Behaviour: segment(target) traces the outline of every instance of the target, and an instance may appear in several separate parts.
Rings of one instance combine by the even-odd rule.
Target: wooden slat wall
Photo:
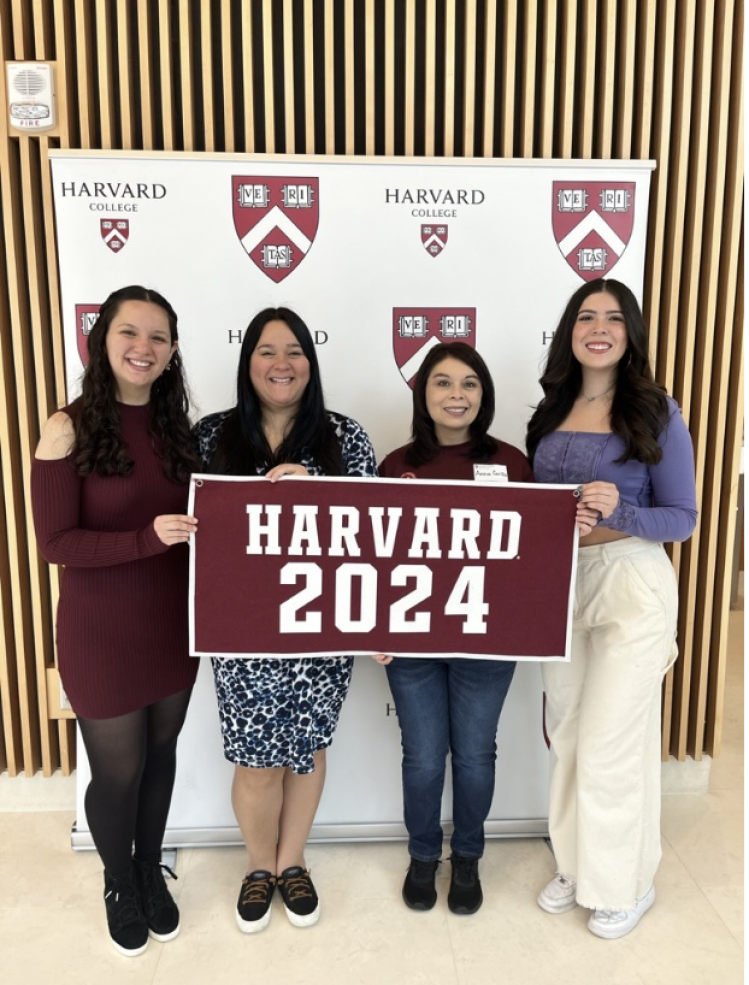
[[[52,624],[59,574],[41,562],[35,549],[27,489],[30,463],[41,423],[64,399],[64,370],[48,158],[49,147],[550,158],[654,158],[644,300],[657,376],[680,401],[694,439],[702,514],[693,540],[672,550],[680,582],[680,659],[664,685],[663,753],[681,759],[719,753],[725,673],[724,660],[743,418],[743,2],[737,0],[364,0],[4,0],[0,5],[0,104],[5,105],[5,61],[50,60],[56,69],[59,124],[45,136],[21,134],[0,113],[0,478],[3,490],[0,532],[0,767],[12,774],[74,769],[73,723],[59,711]]]

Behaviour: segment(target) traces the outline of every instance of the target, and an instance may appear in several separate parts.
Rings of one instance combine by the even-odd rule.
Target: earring
[[[164,372],[172,371],[171,370],[171,362],[165,366]]]

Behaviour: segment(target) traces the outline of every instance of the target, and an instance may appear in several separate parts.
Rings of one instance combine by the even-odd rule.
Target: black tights
[[[140,857],[160,854],[175,779],[177,739],[183,725],[192,689],[188,688],[163,700],[119,717],[98,720],[78,718],[91,770],[91,781],[85,794],[85,809],[92,837],[106,870],[110,873],[120,873],[129,866],[134,841],[136,855]]]

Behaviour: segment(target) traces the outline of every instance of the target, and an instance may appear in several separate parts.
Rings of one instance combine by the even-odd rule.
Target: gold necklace
[[[588,403],[592,402],[609,393],[614,389],[616,384],[614,383],[606,390],[599,394],[590,397],[585,394],[581,391],[580,394]]]

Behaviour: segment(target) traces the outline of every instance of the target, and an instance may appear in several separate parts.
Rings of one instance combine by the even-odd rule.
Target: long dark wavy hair
[[[613,279],[596,279],[581,286],[571,297],[562,316],[549,349],[544,372],[540,380],[544,395],[529,421],[525,443],[532,462],[538,444],[544,436],[557,429],[569,414],[582,387],[582,369],[572,351],[572,335],[579,311],[588,296],[598,293],[607,293],[616,299],[622,311],[627,334],[627,351],[616,367],[616,381],[610,415],[612,432],[622,439],[626,448],[618,463],[635,459],[647,464],[658,464],[663,454],[657,440],[668,422],[668,407],[665,388],[654,380],[649,361],[647,331],[641,310],[633,293],[627,286]]]
[[[79,475],[124,476],[130,474],[134,464],[122,440],[117,397],[117,387],[106,349],[106,340],[109,329],[121,305],[128,301],[140,301],[156,305],[166,313],[172,344],[178,340],[177,316],[169,302],[156,291],[137,285],[132,285],[113,292],[100,307],[97,319],[88,337],[89,359],[82,380],[82,393],[70,407],[75,433],[73,451]],[[169,371],[165,371],[152,385],[150,395],[149,429],[154,447],[162,459],[163,470],[168,479],[176,483],[187,483],[191,472],[198,470],[199,466],[188,416],[189,398],[179,348],[171,357]]]
[[[341,447],[326,412],[318,361],[311,333],[299,315],[285,307],[263,309],[250,322],[243,339],[237,373],[237,401],[223,425],[209,469],[212,474],[253,475],[259,470],[265,471],[280,463],[300,462],[304,456],[310,456],[326,475],[342,475],[344,471]],[[265,327],[270,321],[281,321],[287,325],[297,340],[309,364],[309,381],[302,394],[301,402],[290,431],[275,452],[270,448],[263,427],[263,408],[250,379],[250,360]]]
[[[427,408],[426,391],[429,378],[436,365],[448,358],[454,358],[465,364],[477,377],[482,387],[481,404],[476,417],[469,427],[470,444],[465,457],[475,461],[487,461],[496,450],[499,443],[487,433],[495,414],[495,392],[492,379],[485,362],[476,350],[464,342],[457,341],[435,345],[428,353],[417,372],[413,388],[412,442],[406,452],[406,463],[415,466],[422,465],[434,459],[439,453],[441,447],[437,439],[434,423]]]

